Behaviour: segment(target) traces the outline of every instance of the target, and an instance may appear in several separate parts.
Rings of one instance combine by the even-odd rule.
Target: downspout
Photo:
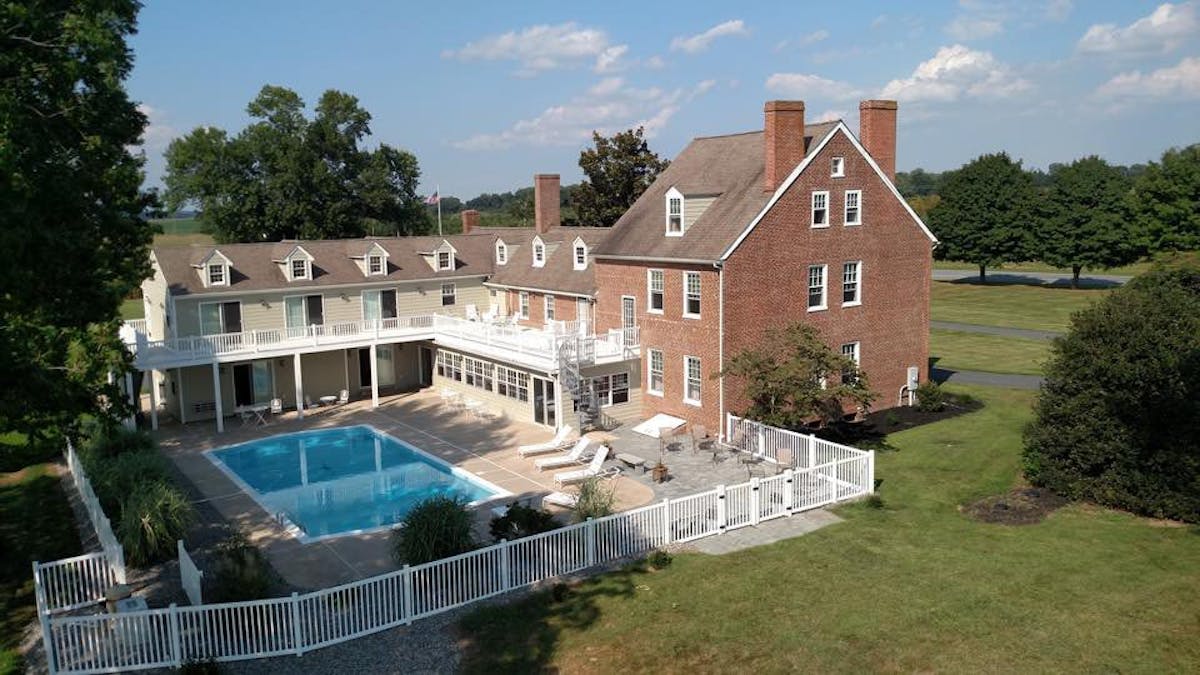
[[[718,341],[719,345],[718,364],[718,374],[724,371],[724,339],[725,335],[724,322],[724,288],[723,261],[716,261],[712,263],[718,272],[719,288],[718,312],[719,318],[719,332]],[[725,440],[725,413],[724,390],[725,379],[723,375],[719,375],[718,397],[719,401],[719,420],[720,430],[718,434],[719,439]]]

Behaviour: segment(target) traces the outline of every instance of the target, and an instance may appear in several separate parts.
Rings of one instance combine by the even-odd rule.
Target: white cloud
[[[782,40],[776,44],[775,51],[780,52],[793,46],[800,47],[805,47],[813,45],[828,39],[830,35],[829,31],[824,29],[820,29],[801,36],[794,41],[789,39]]]
[[[946,25],[945,32],[955,40],[964,41],[971,41],[986,38],[1002,32],[1004,28],[1003,23],[1000,19],[977,16],[960,15],[956,17]]]
[[[1013,72],[1012,68],[1000,62],[989,52],[974,50],[958,44],[941,47],[932,58],[919,64],[910,77],[892,80],[884,86],[880,96],[909,102],[924,101],[953,101],[962,97],[991,98],[1005,98],[1030,88],[1030,83]]]
[[[542,71],[576,65],[595,59],[597,70],[606,53],[611,54],[607,61],[613,61],[610,50],[621,46],[613,46],[604,31],[580,26],[572,21],[556,25],[535,25],[520,30],[487,37],[467,44],[458,50],[447,50],[442,53],[443,58],[455,58],[462,61],[492,61],[511,60],[521,63],[521,69],[517,74],[532,75]]]
[[[870,27],[874,29],[881,27],[887,23],[889,18],[887,14],[880,14],[873,19],[870,24]]]
[[[853,99],[863,93],[848,83],[831,80],[817,75],[797,73],[776,73],[769,76],[764,84],[769,91],[782,95],[801,99],[815,97],[842,100]]]
[[[629,50],[628,45],[621,44],[608,47],[598,55],[593,70],[598,73],[603,73],[616,72],[624,68],[627,65],[621,60]]]
[[[1045,18],[1051,21],[1062,21],[1066,19],[1073,10],[1073,0],[1049,0],[1044,7],[1043,12]]]
[[[1159,6],[1150,14],[1124,27],[1112,23],[1092,25],[1079,41],[1077,47],[1079,51],[1089,53],[1132,54],[1163,53],[1176,49],[1194,36],[1200,35],[1200,21],[1197,16],[1195,1],[1178,4],[1165,3]]]
[[[815,123],[819,123],[823,122],[841,120],[846,118],[847,111],[839,109],[831,109],[823,112],[810,120]]]
[[[1185,99],[1200,99],[1200,57],[1187,57],[1177,65],[1159,69],[1147,74],[1137,71],[1119,74],[1098,88],[1096,92],[1098,96],[1113,98],[1122,97]]]
[[[645,60],[643,65],[648,69],[660,69],[666,66],[665,60],[660,55],[653,55]]]
[[[680,36],[673,39],[670,44],[670,50],[675,51],[683,51],[687,53],[698,53],[706,50],[717,38],[727,36],[747,36],[749,32],[742,20],[738,19],[721,23],[699,34],[690,36]]]
[[[714,80],[704,80],[689,88],[678,88],[667,91],[657,87],[639,88],[629,86],[621,77],[609,77],[601,80],[568,102],[548,108],[535,117],[517,122],[507,129],[496,133],[478,134],[453,143],[456,148],[467,150],[497,150],[520,146],[584,145],[590,140],[593,130],[603,134],[611,134],[621,130],[643,126],[647,137],[653,137],[664,128],[684,104],[709,91],[717,84]]]
[[[168,144],[177,134],[176,130],[166,122],[166,116],[163,111],[141,102],[136,108],[147,118],[148,123],[143,131],[142,144],[145,149],[152,151],[165,149]]]

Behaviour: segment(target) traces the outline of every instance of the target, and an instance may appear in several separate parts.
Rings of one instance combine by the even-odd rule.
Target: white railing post
[[[292,592],[291,596],[290,609],[293,637],[293,643],[295,654],[298,658],[303,655],[303,633],[301,623],[301,615],[299,609],[299,600],[297,592]]]
[[[49,620],[49,612],[42,583],[38,561],[32,561],[32,568],[35,586],[35,604],[41,630],[47,670],[52,675],[57,674],[57,657],[54,647]]]
[[[785,489],[784,506],[787,516],[793,515],[795,490],[794,489],[794,469],[789,467],[784,473],[785,479],[784,478]]]
[[[506,539],[502,539],[500,543],[500,571],[502,579],[502,591],[506,592],[512,588],[511,578],[510,547],[509,543]]]
[[[717,486],[717,525],[721,534],[725,533],[727,526],[728,519],[727,512],[727,504],[726,485],[721,484]]]
[[[807,467],[811,469],[816,466],[816,436],[811,434],[807,437],[808,453],[808,463]]]
[[[759,425],[757,435],[757,445],[755,454],[765,456],[765,450],[766,446],[765,439],[765,433],[762,425]]]
[[[406,625],[411,625],[415,611],[411,570],[410,566],[406,564],[402,568],[401,572],[402,582],[402,611]]]
[[[750,497],[751,525],[756,527],[759,523],[760,501],[760,485],[758,477],[750,478]]]
[[[868,452],[866,460],[867,462],[867,477],[866,494],[873,494],[875,491],[875,451],[873,450]]]
[[[595,524],[592,517],[587,517],[586,524],[584,529],[585,537],[585,567],[593,567],[596,563],[596,539]]]
[[[178,609],[176,603],[171,603],[169,607],[169,630],[171,642],[172,656],[172,665],[179,667],[183,665],[182,652],[180,619],[178,613]]]
[[[663,545],[665,546],[672,543],[671,521],[670,512],[670,501],[668,497],[664,497],[662,501],[663,513],[662,531],[663,537]]]

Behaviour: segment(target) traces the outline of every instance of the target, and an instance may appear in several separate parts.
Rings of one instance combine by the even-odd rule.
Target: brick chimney
[[[865,100],[860,102],[860,121],[859,138],[865,148],[888,178],[894,182],[896,162],[897,104],[895,100]]]
[[[546,233],[549,229],[560,225],[560,176],[556,174],[536,174],[534,178],[534,197],[535,231],[540,234]]]
[[[480,215],[479,211],[471,209],[461,211],[462,229],[462,234],[470,234],[475,228],[479,226]]]
[[[765,158],[764,191],[774,192],[796,166],[803,160],[805,153],[805,105],[803,101],[787,101],[777,100],[766,102],[764,106]]]

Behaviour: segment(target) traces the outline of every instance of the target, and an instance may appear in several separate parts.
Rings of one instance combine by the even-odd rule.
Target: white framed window
[[[362,313],[363,320],[373,322],[385,319],[394,319],[397,315],[397,293],[395,289],[381,289],[379,290],[364,290],[361,295]]]
[[[587,266],[587,247],[583,242],[578,240],[574,243],[573,256],[573,268],[576,270],[584,270]]]
[[[844,199],[844,225],[849,226],[858,225],[862,224],[861,190],[851,190],[845,192]]]
[[[207,265],[207,277],[209,286],[223,286],[228,284],[228,276],[225,264],[215,263]]]
[[[529,374],[503,366],[496,366],[496,393],[503,396],[524,402],[529,401]]]
[[[598,401],[603,408],[618,404],[629,402],[629,376],[627,372],[595,377],[591,378],[591,385]]]
[[[648,313],[662,314],[664,310],[664,271],[660,269],[650,269],[647,273],[647,295],[648,299],[647,310]]]
[[[521,319],[530,319],[530,296],[528,292],[522,291],[519,294],[519,315]]]
[[[544,305],[544,319],[547,323],[555,320],[555,297],[551,295],[543,295]]]
[[[833,157],[831,161],[831,177],[837,178],[840,177],[844,177],[845,173],[845,162],[843,157]]]
[[[463,381],[463,356],[459,354],[455,354],[439,350],[436,360],[436,365],[437,375],[457,381]]]
[[[242,332],[241,311],[241,301],[232,301],[230,302],[219,302],[199,303],[199,310],[201,335],[211,335]]]
[[[368,258],[368,275],[380,275],[385,273],[384,257],[380,255],[370,255]]]
[[[843,344],[840,351],[842,356],[851,360],[855,366],[851,369],[843,370],[841,377],[842,384],[851,384],[857,381],[858,377],[858,369],[860,362],[860,342],[855,342]]]
[[[811,227],[816,228],[829,227],[829,212],[828,205],[829,191],[813,191],[811,197]]]
[[[672,196],[667,199],[667,234],[677,236],[683,234],[683,201],[682,197]]]
[[[301,280],[310,278],[309,269],[310,264],[308,260],[301,258],[293,258],[290,263],[291,275],[292,280]]]
[[[826,275],[827,265],[813,265],[808,267],[808,294],[807,305],[808,311],[815,311],[827,309]]]
[[[654,349],[647,350],[647,393],[659,396],[662,396],[664,392],[664,355],[662,350]]]
[[[842,287],[843,293],[842,302],[842,306],[856,306],[861,304],[861,275],[862,261],[852,261],[843,263]]]
[[[437,252],[437,269],[441,271],[453,270],[453,256],[451,251],[442,250]]]
[[[683,277],[684,297],[683,316],[687,318],[700,318],[701,312],[701,278],[699,272],[684,272]]]
[[[445,283],[441,285],[441,302],[442,306],[452,306],[456,304],[456,284],[452,283]]]
[[[285,325],[286,329],[302,329],[310,325],[323,325],[324,307],[324,299],[322,295],[315,294],[304,296],[284,296]]]
[[[505,265],[507,262],[507,245],[502,241],[497,241],[495,249],[495,260],[498,265]]]
[[[492,363],[469,357],[464,357],[463,366],[466,384],[488,391],[492,390],[494,367]]]
[[[684,356],[684,383],[685,381],[683,401],[688,404],[700,406],[701,404],[702,383],[701,378],[701,361],[699,357],[691,356]]]
[[[544,242],[539,238],[535,238],[532,247],[532,265],[535,267],[540,267],[544,266],[546,257],[546,251]]]

